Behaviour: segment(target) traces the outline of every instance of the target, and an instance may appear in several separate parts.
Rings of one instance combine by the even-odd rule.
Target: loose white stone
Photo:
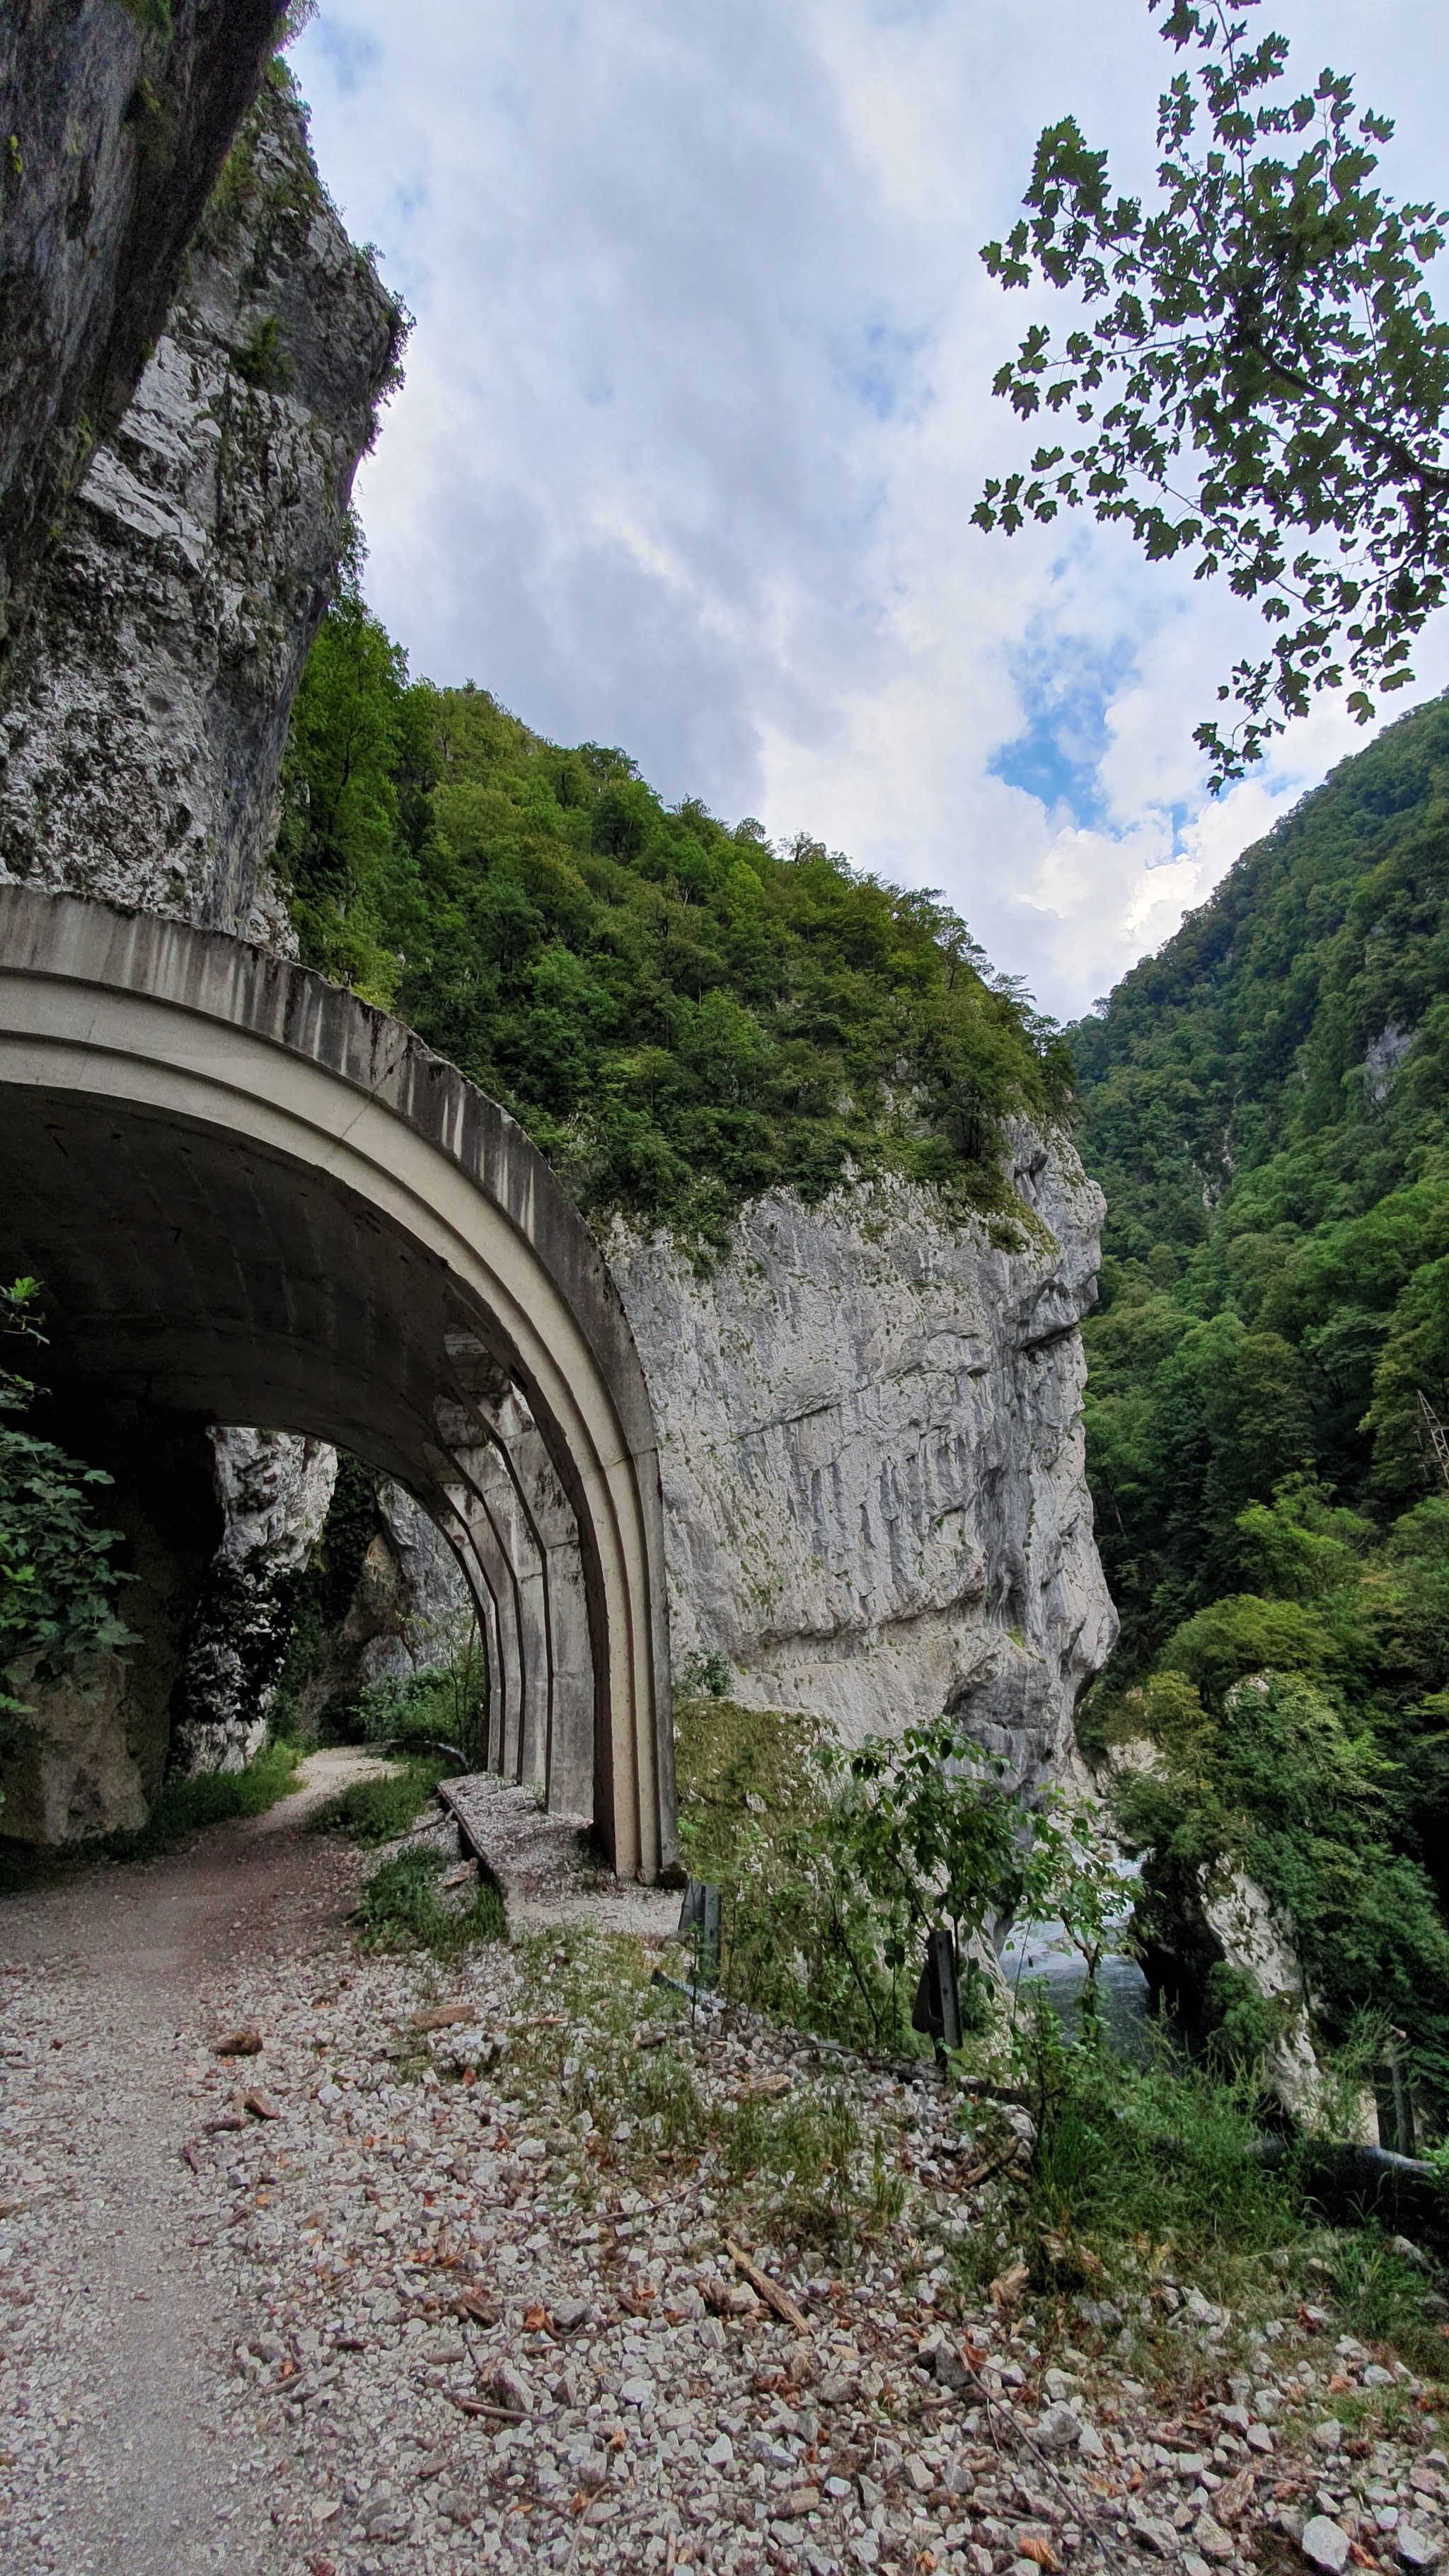
[[[1338,2523],[1323,2515],[1317,2515],[1307,2523],[1302,2534],[1301,2547],[1305,2558],[1325,2576],[1341,2576],[1350,2555],[1350,2541]]]

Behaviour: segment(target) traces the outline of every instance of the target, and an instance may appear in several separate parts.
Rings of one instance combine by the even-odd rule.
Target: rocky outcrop
[[[1065,1138],[1045,1144],[1023,1129],[1010,1167],[1021,1214],[1013,1251],[984,1220],[955,1225],[934,1193],[897,1181],[874,1181],[809,1208],[790,1195],[761,1199],[742,1214],[726,1259],[704,1276],[681,1247],[615,1226],[606,1244],[650,1384],[660,1434],[674,1660],[722,1653],[745,1704],[819,1711],[850,1741],[953,1710],[1023,1778],[1065,1758],[1076,1696],[1108,1655],[1117,1627],[1095,1547],[1083,1458],[1081,1316],[1093,1300],[1103,1202]]]
[[[292,1627],[294,1577],[306,1567],[322,1531],[337,1475],[336,1453],[315,1439],[269,1431],[222,1429],[211,1434],[216,1490],[225,1525],[192,1627],[181,1684],[181,1704],[172,1740],[173,1760],[190,1775],[242,1769],[260,1749]]]
[[[423,1668],[447,1664],[467,1643],[475,1622],[472,1597],[457,1558],[435,1525],[402,1488],[386,1478],[368,1486],[365,1530],[349,1549],[329,1522],[324,1544],[325,1570],[324,1639],[297,1697],[296,1719],[303,1731],[332,1728],[341,1717],[350,1730],[358,1694],[385,1678],[404,1679]]]
[[[348,1686],[358,1689],[386,1677],[402,1678],[426,1666],[446,1664],[465,1642],[474,1618],[472,1597],[456,1556],[433,1522],[400,1486],[383,1479],[376,1493],[377,1526],[366,1552],[355,1593],[333,1652],[349,1661]]]
[[[373,432],[377,401],[396,376],[402,317],[323,196],[291,89],[267,83],[206,212],[182,288],[128,412],[99,448],[40,580],[0,728],[0,866],[7,877],[221,927],[293,953],[285,902],[266,865],[276,834],[278,780],[292,698],[335,577],[355,467]]]
[[[0,17],[0,669],[17,632],[53,527],[80,479],[95,441],[114,429],[136,386],[175,291],[183,257],[285,16],[284,0],[9,0]]]

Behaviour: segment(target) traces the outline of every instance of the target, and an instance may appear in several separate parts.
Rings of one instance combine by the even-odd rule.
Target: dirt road
[[[9,2519],[0,2523],[0,2556],[13,2576],[64,2568],[111,2576],[180,2576],[217,2567],[244,2576],[271,2563],[272,2525],[262,2503],[268,2460],[229,2458],[218,2413],[235,2321],[225,2283],[209,2276],[191,2237],[191,2178],[180,2153],[196,2122],[185,2073],[216,2013],[245,2018],[247,1995],[341,1922],[360,1869],[351,1850],[303,1833],[306,1811],[359,1767],[359,1756],[323,1752],[304,1765],[304,1788],[261,1819],[212,1831],[190,1851],[142,1867],[104,1869],[0,1907],[0,2199],[9,2259],[0,2266],[0,2488],[11,2487]]]

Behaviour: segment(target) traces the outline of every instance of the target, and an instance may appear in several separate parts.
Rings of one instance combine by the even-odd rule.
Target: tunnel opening
[[[53,1375],[67,1405],[119,1423],[127,1406],[170,1419],[297,1435],[347,1453],[401,1488],[443,1533],[466,1577],[486,1644],[488,1768],[538,1788],[552,1809],[591,1817],[619,1874],[653,1879],[673,1862],[673,1788],[658,1466],[648,1393],[619,1300],[595,1242],[515,1123],[396,1024],[315,976],[214,933],[6,887],[0,893],[0,1273],[43,1279]]]

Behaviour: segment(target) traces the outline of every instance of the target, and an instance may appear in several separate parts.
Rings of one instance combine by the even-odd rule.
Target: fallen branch
[[[726,2250],[737,2269],[756,2293],[775,2314],[798,2333],[808,2337],[810,2330],[809,2322],[784,2290],[756,2266],[748,2254],[727,2238]]]

